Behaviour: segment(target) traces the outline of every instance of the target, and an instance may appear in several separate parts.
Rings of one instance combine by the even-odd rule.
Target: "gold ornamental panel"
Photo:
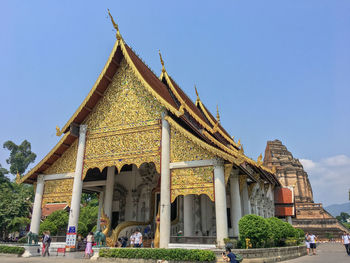
[[[177,169],[171,170],[171,202],[175,201],[177,196],[182,195],[197,194],[195,195],[205,194],[213,201],[215,200],[214,191],[214,169],[211,165],[207,167],[199,167],[193,168]]]
[[[215,155],[209,152],[203,148],[198,145],[194,143],[183,135],[180,132],[173,128],[171,128],[171,145],[170,154],[171,162],[193,161],[194,160],[206,160],[215,158]]]
[[[160,172],[160,152],[161,130],[159,121],[154,122],[150,122],[148,126],[144,125],[134,128],[119,129],[112,131],[97,132],[87,133],[86,149],[85,151],[83,176],[84,178],[89,168],[98,168],[102,171],[103,168],[109,166],[116,166],[120,170],[124,164],[134,164],[139,167],[142,163],[149,162],[153,162],[155,165],[158,172]]]
[[[72,193],[73,187],[73,178],[70,179],[54,180],[45,181],[44,185],[44,189],[42,203],[42,208],[45,204],[50,203],[67,203],[69,207],[71,204]]]
[[[44,174],[60,174],[64,173],[73,172],[75,171],[77,152],[77,141],[79,140],[75,140],[73,144],[64,152],[62,156],[58,159],[47,169],[42,173]]]
[[[161,113],[163,108],[160,104],[146,89],[138,79],[130,67],[123,58],[115,74],[111,83],[103,95],[85,121],[85,123],[90,131],[101,131],[101,129],[111,129],[128,126],[138,125],[142,122],[144,122],[161,119]]]

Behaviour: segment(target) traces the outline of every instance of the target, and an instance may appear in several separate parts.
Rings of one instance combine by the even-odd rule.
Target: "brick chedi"
[[[322,238],[330,237],[339,238],[342,232],[348,230],[343,226],[337,220],[324,209],[321,203],[314,203],[312,188],[308,176],[299,160],[295,158],[282,143],[279,139],[273,141],[268,141],[265,151],[264,162],[263,162],[265,166],[276,171],[277,177],[282,185],[286,187],[292,187],[294,191],[295,215],[292,220],[293,226],[304,229],[304,231],[312,232]]]
[[[268,141],[265,151],[264,164],[271,169],[271,168],[275,167],[277,176],[282,186],[293,186],[294,192],[295,202],[313,202],[313,195],[311,185],[307,174],[304,170],[302,165],[299,160],[294,158],[292,155],[282,143],[281,141],[277,140],[273,141]]]

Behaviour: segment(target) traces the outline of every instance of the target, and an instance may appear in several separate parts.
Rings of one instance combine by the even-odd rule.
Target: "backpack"
[[[241,262],[243,261],[243,256],[239,254],[235,254],[236,258],[236,261]]]

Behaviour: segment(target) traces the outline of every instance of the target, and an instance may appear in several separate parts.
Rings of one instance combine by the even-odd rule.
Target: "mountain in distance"
[[[330,205],[326,207],[325,206],[325,210],[329,212],[332,216],[336,217],[336,216],[340,215],[341,212],[345,212],[349,214],[350,214],[350,202],[346,202],[348,203],[338,204],[336,204]]]

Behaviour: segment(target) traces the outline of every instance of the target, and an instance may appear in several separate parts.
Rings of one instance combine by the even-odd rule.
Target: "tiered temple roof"
[[[250,175],[251,181],[257,181],[256,174],[260,174],[260,178],[275,185],[280,185],[273,171],[263,166],[260,156],[257,161],[247,157],[244,153],[243,148],[240,142],[236,143],[226,130],[222,126],[219,119],[214,118],[214,117],[199,98],[197,91],[197,99],[195,104],[192,101],[168,74],[164,65],[163,59],[161,57],[162,69],[161,77],[157,77],[152,71],[135,53],[125,42],[121,36],[118,28],[113,20],[113,23],[117,31],[117,39],[108,60],[96,82],[87,96],[73,115],[62,129],[56,128],[58,136],[64,135],[54,148],[30,171],[17,182],[31,183],[35,182],[38,175],[42,173],[56,161],[73,143],[77,138],[74,134],[74,127],[83,123],[86,118],[101,98],[111,82],[123,57],[128,63],[139,80],[152,95],[168,110],[169,114],[167,118],[171,125],[183,130],[187,137],[204,148],[212,152],[226,161],[240,168],[246,174]]]

